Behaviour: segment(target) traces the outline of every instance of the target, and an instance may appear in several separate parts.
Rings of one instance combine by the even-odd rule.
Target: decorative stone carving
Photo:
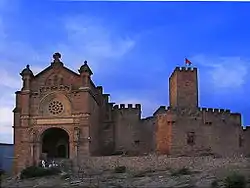
[[[57,115],[62,113],[64,109],[64,108],[63,104],[59,101],[57,100],[55,100],[51,102],[48,107],[49,108],[49,112],[54,115]]]
[[[30,118],[30,125],[32,126],[36,125],[36,119],[32,118],[31,120]]]
[[[40,87],[40,94],[44,94],[48,93],[52,91],[65,91],[67,92],[71,90],[70,86],[64,85],[61,85],[57,86],[44,86]]]
[[[76,142],[80,141],[80,129],[76,127],[74,130],[74,141]]]
[[[37,124],[49,125],[62,124],[72,124],[74,123],[74,119],[72,118],[61,118],[51,119],[47,118],[49,119],[37,119]]]

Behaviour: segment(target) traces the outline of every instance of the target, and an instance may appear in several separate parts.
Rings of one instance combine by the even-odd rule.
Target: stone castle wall
[[[160,153],[166,153],[179,156],[182,155],[186,156],[191,155],[202,153],[213,153],[221,156],[248,155],[249,151],[247,148],[247,143],[240,143],[240,138],[243,137],[247,139],[247,134],[243,130],[241,126],[241,118],[240,114],[230,113],[230,110],[216,109],[208,109],[204,108],[192,109],[174,109],[168,108],[165,113],[157,114],[157,126],[158,128],[156,132],[157,136],[157,140],[158,146]],[[194,143],[191,145],[187,143],[188,133],[193,133],[195,138],[194,139]]]
[[[156,156],[158,155],[149,154],[151,155],[136,157],[110,156],[84,158],[77,164],[80,166],[85,166],[94,170],[114,170],[115,167],[120,166],[125,166],[129,170],[135,171],[154,170],[169,169],[167,168],[174,169],[180,169],[185,167],[191,169],[199,170],[201,171],[205,170],[207,171],[215,169],[217,167],[224,167],[236,165],[239,165],[243,167],[249,167],[250,158],[215,158],[210,156],[198,157],[171,157],[164,155]]]
[[[232,113],[228,110],[207,108],[198,108],[198,88],[197,69],[193,68],[177,67],[171,76],[169,81],[170,107],[160,106],[152,116],[141,120],[141,105],[124,104],[116,105],[109,102],[109,94],[104,94],[101,86],[95,86],[91,78],[92,72],[86,63],[79,70],[79,74],[67,69],[58,59],[44,70],[35,76],[28,67],[22,71],[23,87],[20,91],[16,92],[16,105],[14,111],[15,168],[21,170],[27,163],[31,164],[34,157],[38,160],[41,146],[41,138],[42,132],[51,127],[61,127],[68,132],[70,140],[70,158],[74,159],[77,154],[79,158],[88,155],[110,155],[118,151],[129,152],[139,155],[147,153],[156,152],[160,154],[170,154],[173,156],[185,156],[204,153],[213,153],[222,156],[249,155],[250,131],[248,130],[243,131],[241,125],[241,115],[237,113]],[[64,104],[64,111],[60,114],[55,114],[51,113],[48,107],[55,98]],[[195,135],[194,144],[187,144],[187,134],[191,133]],[[36,139],[32,140],[29,133],[37,132]],[[76,131],[79,131],[80,137],[76,138]],[[241,136],[243,140],[240,145]]]

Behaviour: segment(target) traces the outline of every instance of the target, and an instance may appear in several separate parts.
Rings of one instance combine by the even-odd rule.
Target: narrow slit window
[[[189,132],[187,135],[187,144],[190,145],[194,145],[195,143],[195,133],[193,132]]]

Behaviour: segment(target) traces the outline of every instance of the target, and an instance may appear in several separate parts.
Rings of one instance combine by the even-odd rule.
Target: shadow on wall
[[[14,154],[14,146],[15,145],[11,144],[0,143],[0,168],[4,170],[5,172],[10,173],[11,173],[12,169],[13,160]]]

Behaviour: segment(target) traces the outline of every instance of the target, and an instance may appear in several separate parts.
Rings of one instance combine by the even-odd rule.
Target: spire
[[[26,68],[22,70],[23,71],[19,74],[22,76],[30,76],[28,75],[33,76],[33,72],[30,70],[30,66],[28,65],[26,65]]]
[[[53,54],[53,59],[54,59],[52,63],[50,64],[55,65],[63,65],[62,61],[60,60],[61,56],[62,55],[58,52],[57,52]]]
[[[33,77],[34,77],[33,73],[30,69],[30,66],[28,65],[26,65],[26,68],[22,70],[23,71],[19,74],[22,76],[23,84],[22,90],[30,90],[30,82]]]
[[[93,73],[89,67],[86,60],[85,60],[83,65],[81,66],[79,70],[78,70],[80,74],[81,74],[85,73],[86,75],[86,73],[90,75],[89,76],[93,74]]]

